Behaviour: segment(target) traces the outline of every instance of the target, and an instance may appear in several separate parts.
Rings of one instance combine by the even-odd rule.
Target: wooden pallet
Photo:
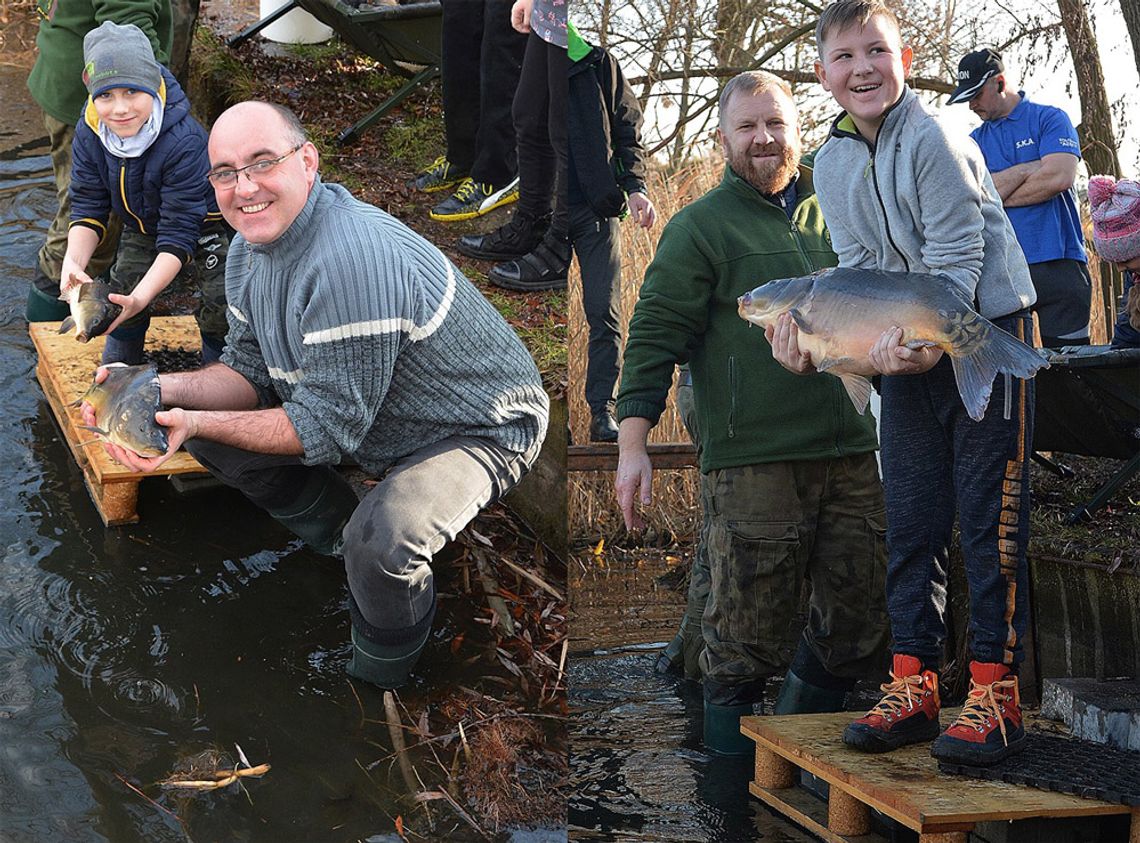
[[[82,421],[78,407],[69,406],[87,391],[100,360],[104,339],[97,338],[85,344],[76,341],[73,333],[59,335],[59,322],[42,322],[29,324],[29,332],[38,354],[36,375],[66,441],[84,475],[85,482],[97,509],[105,524],[111,526],[138,522],[137,503],[138,484],[144,477],[202,473],[206,470],[184,450],[177,453],[156,472],[138,473],[112,462],[92,433],[78,428]],[[200,340],[197,325],[192,317],[154,317],[147,335],[147,349],[199,350]]]
[[[866,754],[845,746],[840,738],[844,727],[858,715],[848,713],[741,718],[741,732],[756,742],[755,780],[748,785],[751,793],[827,843],[877,843],[886,839],[871,832],[871,809],[878,811],[919,833],[920,843],[966,843],[970,831],[980,822],[1017,820],[1038,817],[1083,817],[1132,813],[1130,843],[1140,843],[1140,810],[1117,804],[998,782],[982,781],[940,774],[927,744],[912,745],[886,754]],[[802,769],[829,783],[829,800],[825,802],[798,785]],[[944,712],[945,723],[954,712]]]

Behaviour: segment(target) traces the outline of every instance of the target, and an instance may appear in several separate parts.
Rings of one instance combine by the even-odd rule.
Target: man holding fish
[[[722,754],[750,754],[754,746],[739,733],[739,718],[761,700],[766,679],[789,667],[780,651],[799,608],[803,581],[811,581],[811,612],[775,707],[778,713],[842,710],[846,693],[859,677],[881,676],[886,660],[884,505],[876,467],[873,419],[856,413],[838,380],[797,378],[778,365],[762,336],[737,317],[737,298],[764,280],[812,272],[835,264],[808,168],[798,166],[801,155],[798,115],[787,83],[764,71],[750,71],[731,80],[721,94],[718,136],[728,162],[720,185],[676,214],[663,232],[630,324],[617,406],[620,423],[616,493],[629,529],[644,526],[635,504],[649,505],[653,469],[646,452],[647,433],[663,412],[675,364],[689,362],[701,439],[711,587],[702,625],[706,748]]]
[[[238,489],[318,551],[344,557],[348,577],[353,648],[348,673],[385,688],[404,685],[426,643],[435,610],[431,557],[484,507],[510,489],[536,460],[546,429],[549,403],[534,363],[514,331],[439,250],[389,215],[319,178],[319,154],[290,110],[263,102],[241,102],[216,121],[209,140],[210,176],[222,214],[237,232],[225,267],[230,326],[222,361],[196,371],[160,375],[163,411],[155,419],[169,429],[168,453],[149,460],[108,443],[110,456],[139,471],[155,470],[181,444],[222,481]],[[353,461],[380,480],[361,501],[333,466]]]

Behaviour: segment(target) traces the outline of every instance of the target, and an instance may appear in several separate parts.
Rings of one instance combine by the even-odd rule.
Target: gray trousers
[[[536,460],[541,442],[522,454],[509,451],[487,439],[457,435],[422,448],[399,460],[360,502],[344,527],[342,552],[354,608],[354,621],[367,638],[379,644],[400,644],[430,624],[435,603],[431,558],[484,508],[512,488]],[[307,473],[331,471],[328,466],[303,466],[297,457],[258,454],[204,440],[190,440],[186,448],[221,481],[243,492],[255,503],[271,511],[289,507],[290,490],[304,488]]]

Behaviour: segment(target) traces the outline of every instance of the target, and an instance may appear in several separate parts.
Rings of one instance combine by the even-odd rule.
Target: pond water
[[[395,818],[413,811],[397,799],[407,790],[394,763],[379,690],[345,680],[349,627],[343,564],[311,553],[236,493],[217,487],[180,495],[165,479],[149,479],[141,483],[138,525],[105,529],[33,375],[37,359],[23,318],[26,293],[47,223],[54,214],[54,185],[39,113],[26,95],[24,69],[0,66],[5,107],[0,115],[0,406],[0,452],[6,461],[0,491],[0,841],[396,841]],[[179,798],[155,784],[205,750],[236,756],[239,745],[251,764],[270,763],[268,775],[222,791]],[[433,687],[456,682],[474,686],[476,679],[453,669],[446,644],[454,637],[451,617],[471,617],[462,595],[450,597],[423,662],[422,676],[406,695],[422,706]],[[429,839],[482,840],[446,810],[434,810],[437,826]],[[512,840],[546,841],[566,838],[561,830],[513,834]]]

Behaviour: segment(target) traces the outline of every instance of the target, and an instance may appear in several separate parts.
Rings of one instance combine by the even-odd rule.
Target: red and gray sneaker
[[[1007,665],[995,663],[970,662],[971,683],[967,699],[960,714],[954,722],[932,745],[931,754],[939,760],[977,766],[989,766],[1023,750],[1026,744],[1026,734],[1022,720],[1017,676],[1010,673]]]
[[[880,686],[885,697],[865,715],[851,723],[843,733],[843,743],[866,752],[878,753],[890,751],[905,745],[932,740],[938,736],[940,703],[937,673],[923,669],[920,659],[911,655],[894,654],[890,682]]]

